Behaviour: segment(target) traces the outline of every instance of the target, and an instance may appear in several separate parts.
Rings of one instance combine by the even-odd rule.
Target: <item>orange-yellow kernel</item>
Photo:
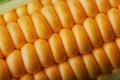
[[[112,70],[112,66],[108,59],[108,58],[105,53],[103,49],[104,48],[98,48],[94,49],[92,53],[93,53],[93,57],[94,56],[96,61],[98,64],[100,68],[103,73],[108,73]]]
[[[100,12],[104,12],[105,13],[110,9],[110,5],[108,0],[95,0],[97,7],[99,11]]]
[[[76,80],[75,74],[73,72],[69,64],[67,63],[69,62],[66,62],[62,63],[58,65],[59,69],[62,79],[63,80]]]
[[[41,71],[35,74],[34,74],[33,78],[34,76],[34,80],[48,80],[48,78],[44,71]]]
[[[90,52],[89,54],[85,55],[82,56],[84,63],[87,69],[88,73],[91,79],[92,77],[93,79],[98,77],[101,73],[101,72],[98,65],[97,64],[94,58]]]
[[[115,43],[116,42],[109,42],[111,43],[107,43],[103,45],[103,47],[107,56],[111,63],[113,68],[119,68],[120,66],[120,51]]]
[[[88,18],[84,21],[83,25],[86,31],[89,38],[92,43],[93,47],[98,47],[102,45],[102,39],[97,25],[94,19],[90,18]]]
[[[50,49],[49,45],[47,41],[42,39],[37,39],[39,40],[36,40],[34,44],[37,54],[38,57],[40,61],[42,66],[44,67],[48,67],[54,64],[54,59],[53,61],[52,53]]]
[[[16,11],[11,10],[11,11],[4,13],[3,16],[5,22],[8,23],[12,22],[17,21],[18,18],[16,13],[14,12]]]
[[[116,9],[117,8],[113,8],[109,10],[107,14],[109,19],[112,26],[112,28],[116,36],[116,37],[120,37],[120,10]]]
[[[52,33],[52,30],[51,30],[49,25],[46,21],[43,15],[38,13],[32,15],[32,20],[35,27],[36,32],[39,38],[46,39],[48,39]]]
[[[23,76],[19,79],[22,80],[34,80],[32,76],[33,75],[27,74]]]
[[[18,22],[22,31],[27,42],[33,43],[37,38],[37,36],[36,32],[34,28],[34,24],[33,26],[32,21],[30,17],[28,16],[22,16],[24,17],[20,17],[18,20]]]
[[[15,48],[20,49],[25,43],[25,39],[23,34],[21,30],[20,29],[19,25],[15,22],[12,22],[7,24],[7,28],[11,37],[13,42],[15,46]]]
[[[27,6],[26,5],[16,8],[16,12],[19,17],[23,16],[27,16],[28,15]]]
[[[66,0],[66,4],[67,3],[72,15],[75,22],[75,23],[80,24],[82,24],[84,20],[86,17],[86,15],[78,0]]]
[[[78,57],[71,58],[68,60],[70,65],[72,69],[75,74],[75,75],[77,78],[77,80],[88,80],[88,72],[87,72],[84,64],[81,57],[80,56],[76,56]]]
[[[77,55],[78,55],[79,51],[76,43],[75,40],[74,36],[71,30],[67,29],[61,29],[59,34],[60,34],[61,39],[65,50],[68,57],[73,57]]]
[[[70,12],[67,5],[64,1],[60,0],[61,1],[57,1],[54,5],[54,7],[60,19],[62,26],[62,27],[67,28],[72,28],[72,27],[74,23],[72,16],[70,13]]]
[[[50,25],[50,26],[54,32],[59,32],[59,31],[61,28],[62,27],[60,21],[56,12],[54,8],[55,7],[49,6],[44,6],[41,10],[42,15],[43,14]]]
[[[2,52],[5,57],[9,55],[10,53],[10,51],[11,53],[14,48],[14,45],[12,41],[8,32],[7,28],[3,26],[0,26],[0,48]]]
[[[45,68],[45,72],[49,80],[61,80],[61,76],[59,70],[58,71],[58,66],[56,65],[52,65],[54,66],[51,66],[47,68]]]
[[[91,51],[92,50],[92,46],[87,36],[87,32],[86,34],[84,27],[83,29],[83,26],[79,25],[74,25],[72,29],[74,35],[79,49],[79,51],[81,54],[85,54]]]
[[[53,33],[49,39],[48,41],[51,49],[52,51],[52,53],[56,63],[61,63],[66,60],[67,56],[66,58],[66,53],[63,47],[62,42],[59,35],[57,33]]]
[[[0,80],[10,80],[10,75],[8,71],[7,65],[5,61],[5,60],[0,59]]]
[[[80,2],[80,3],[85,11],[87,15],[87,16],[91,17],[95,17],[98,12],[98,10],[94,0],[79,0]]]
[[[30,3],[27,5],[27,9],[30,16],[31,15],[35,13],[40,13],[41,11],[42,6],[40,2],[39,1],[35,1]]]
[[[12,75],[12,76],[17,78],[23,76],[25,73],[25,69],[22,61],[21,54],[19,50],[15,50],[12,52],[11,53],[6,59],[7,64],[8,68],[10,71]]]
[[[27,72],[28,73],[33,74],[40,71],[41,67],[40,62],[39,64],[39,60],[37,56],[33,45],[29,43],[26,43],[21,49],[21,54],[24,65]],[[32,58],[32,59],[31,60],[31,58]]]
[[[40,1],[43,6],[52,5],[51,0],[40,0]]]
[[[113,40],[114,38],[114,34],[112,30],[111,25],[107,16],[107,15],[104,14],[104,13],[100,13],[96,15],[98,16],[95,17],[95,19],[98,25],[98,27],[102,36],[104,42],[109,42]]]
[[[118,7],[120,4],[120,0],[109,0],[111,7]]]

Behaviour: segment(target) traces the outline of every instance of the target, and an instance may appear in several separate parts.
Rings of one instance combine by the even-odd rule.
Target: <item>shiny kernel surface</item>
[[[33,2],[26,4],[4,13],[4,14],[0,15],[0,80],[77,80],[75,79],[82,80],[101,80],[105,76],[110,76],[106,74],[114,74],[114,72],[120,68],[120,0],[33,0]]]

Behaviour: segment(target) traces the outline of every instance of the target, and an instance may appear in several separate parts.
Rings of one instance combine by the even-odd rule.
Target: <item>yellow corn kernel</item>
[[[51,51],[49,45],[47,41],[42,39],[37,39],[39,40],[36,40],[34,44],[37,54],[38,57],[43,67],[48,67],[54,64],[54,62]]]
[[[27,5],[27,9],[30,16],[31,15],[35,13],[40,13],[41,11],[42,6],[40,2],[39,1],[35,1],[30,3]]]
[[[52,33],[52,31],[49,26],[44,17],[42,14],[37,13],[32,15],[32,20],[36,31],[39,38],[48,39]]]
[[[21,54],[24,65],[27,72],[28,73],[33,74],[40,71],[41,67],[40,62],[39,64],[39,60],[37,56],[33,45],[29,43],[26,43],[21,49]],[[32,58],[32,59],[31,60],[31,58]]]
[[[98,12],[98,9],[97,8],[94,0],[79,0],[80,2],[80,3],[85,11],[87,15],[87,16],[91,17],[95,17]]]
[[[77,55],[79,53],[77,45],[75,41],[74,36],[71,30],[67,29],[61,29],[60,34],[59,32],[63,45],[65,50],[68,57],[73,57]]]
[[[120,21],[119,23],[120,19],[120,10],[116,9],[117,8],[113,8],[109,10],[107,14],[113,29],[114,33],[115,33],[116,37],[120,37]]]
[[[22,80],[34,80],[32,76],[32,75],[27,74],[23,76],[19,79]]]
[[[63,80],[76,80],[75,74],[73,72],[69,64],[67,63],[69,62],[64,62],[58,65],[58,66],[62,79]]]
[[[41,2],[43,6],[52,5],[51,0],[40,0],[40,2]]]
[[[27,42],[31,42],[31,43],[35,41],[37,39],[37,35],[33,25],[32,22],[31,18],[28,16],[22,16],[24,17],[20,17],[18,20],[18,22],[23,33]]]
[[[22,61],[21,54],[19,50],[15,50],[12,52],[11,53],[6,59],[7,64],[8,68],[10,71],[13,77],[17,77],[15,78],[23,76],[25,73],[25,69]]]
[[[48,41],[51,49],[52,51],[52,53],[56,63],[61,63],[65,61],[67,57],[66,58],[66,53],[63,47],[62,42],[60,39],[60,37],[57,33],[53,33],[49,39]]]
[[[25,39],[23,34],[22,31],[21,31],[19,26],[18,23],[14,22],[9,23],[7,24],[7,28],[12,39],[15,46],[15,48],[20,49],[25,43]]]
[[[20,6],[22,7],[18,7],[16,10],[16,12],[19,17],[26,16],[28,15],[27,6]]]
[[[12,10],[3,14],[4,21],[7,23],[17,21],[18,18],[16,13],[14,13],[16,12]]]
[[[97,7],[99,11],[100,12],[104,12],[104,13],[108,12],[109,8],[110,10],[110,5],[108,0],[95,0]]]
[[[92,42],[93,47],[100,47],[102,44],[102,39],[99,31],[96,23],[94,19],[90,18],[88,18],[84,21],[83,25],[87,33],[88,37],[89,37],[91,42]]]
[[[78,46],[79,50],[79,51],[81,54],[85,54],[91,51],[92,49],[91,43],[90,42],[88,38],[84,28],[82,27],[84,26],[78,25],[74,25],[72,29],[73,32]]]
[[[0,16],[0,25],[5,26],[5,22],[1,15]]]
[[[72,28],[72,27],[74,23],[72,16],[70,13],[70,12],[66,3],[65,2],[60,0],[61,1],[57,1],[54,5],[54,7],[60,19],[62,26],[62,27],[67,28]]]
[[[95,17],[95,19],[98,25],[98,27],[102,36],[104,42],[109,42],[113,40],[114,38],[114,33],[113,33],[111,25],[107,16],[107,15],[104,14],[104,13],[100,13],[96,15],[98,16]]]
[[[117,45],[120,51],[120,38],[118,38],[115,40]]]
[[[83,22],[86,17],[86,15],[78,0],[66,0],[66,4],[67,3],[72,15],[75,22],[75,23],[79,24],[83,23]]]
[[[120,4],[120,0],[109,0],[111,7],[118,7]]]
[[[10,75],[8,70],[7,65],[5,61],[5,60],[0,59],[0,80],[10,80]]]
[[[103,73],[110,73],[112,69],[112,66],[108,59],[108,58],[105,53],[103,49],[104,48],[97,48],[92,51],[94,52],[92,52],[94,57],[100,68]]]
[[[48,80],[48,78],[46,74],[44,73],[46,72],[41,71],[38,73],[34,74],[34,79],[37,80]]]
[[[56,2],[63,1],[65,2],[67,0],[51,0],[52,4],[54,5]]]
[[[120,38],[119,40],[120,34],[120,6],[119,0],[33,0],[33,2],[21,6],[7,12],[1,15],[0,16],[0,74],[0,80],[39,80],[70,80],[74,80],[78,79],[83,80],[95,80],[97,79],[104,80],[103,77],[101,79],[101,75],[109,74],[113,74],[120,70]],[[109,75],[106,76],[109,77]]]
[[[113,68],[119,68],[120,66],[120,53],[119,49],[118,49],[116,44],[114,43],[116,42],[109,42],[111,43],[107,43],[103,45],[103,47],[107,56],[111,63]]]
[[[88,73],[91,79],[92,77],[93,79],[98,77],[101,73],[101,72],[98,65],[97,64],[95,60],[91,54],[92,53],[85,55],[82,56],[82,57],[85,65],[87,69]]]
[[[88,72],[87,72],[84,64],[81,57],[80,56],[76,56],[78,57],[71,58],[68,60],[71,67],[74,73],[77,78],[77,80],[88,80]]]
[[[45,6],[41,9],[41,13],[44,15],[51,27],[54,32],[59,32],[61,28],[61,24],[56,12],[54,8],[55,7],[49,6]]]
[[[10,54],[10,53],[14,48],[14,46],[9,34],[6,27],[2,26],[0,26],[0,48],[2,52],[5,57]]]
[[[61,76],[57,65],[52,65],[54,66],[51,66],[47,68],[45,68],[45,72],[49,80],[61,80]]]

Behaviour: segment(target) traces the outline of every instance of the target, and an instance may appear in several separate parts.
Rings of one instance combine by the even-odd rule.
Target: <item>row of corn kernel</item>
[[[84,11],[84,9],[87,15],[88,16],[92,17],[92,16],[94,17],[98,12],[99,11],[100,12],[105,12],[105,13],[111,8],[109,7],[114,7],[116,8],[117,6],[117,9],[120,3],[120,1],[116,0],[100,0],[102,1],[95,0],[95,1],[93,0],[89,1],[89,2],[85,0],[79,0],[81,1],[76,0],[72,1],[74,0],[65,0],[68,5],[72,15],[73,15],[73,17],[76,23],[81,23],[85,17],[84,13],[85,15]],[[58,2],[60,1],[64,1],[62,0],[51,0],[53,1],[49,0],[40,0],[41,3],[38,2],[40,1],[35,1],[28,5],[26,9],[26,6],[22,6],[22,7],[16,9],[16,13],[17,13],[19,17],[24,15],[28,15],[29,12],[30,16],[32,14],[35,12],[40,12],[40,10],[43,4],[44,6],[48,5],[51,5],[58,1]],[[7,14],[4,15],[6,16],[3,16],[5,20],[5,21],[4,23],[4,20],[1,19],[1,15],[0,18],[0,22],[1,20],[0,24],[4,25],[5,23],[5,22],[9,22],[10,21],[9,18],[13,20],[12,21],[15,21],[17,17],[15,13],[13,12],[15,11],[10,11],[9,15]],[[98,10],[97,12],[97,7],[98,9]],[[90,5],[85,5],[88,4]],[[27,11],[28,8],[28,13]],[[80,5],[79,3],[80,1]],[[77,5],[74,5],[75,4]]]
[[[119,61],[119,50],[118,49],[116,50],[116,47],[114,45],[108,45],[108,50],[106,49],[106,53],[107,53],[107,51],[110,51],[110,52],[108,52],[108,57],[110,59],[111,63],[112,63],[114,68],[119,68],[119,62],[118,61]],[[26,54],[30,52],[32,52],[33,54],[34,50],[32,48],[30,48],[30,44],[28,43],[28,44],[26,44],[22,47],[22,51],[21,52],[23,53],[23,57]],[[41,40],[41,42],[40,42],[40,39],[36,41],[36,44],[39,46],[40,46],[40,44],[43,44],[47,42],[45,40]],[[47,48],[45,50],[48,51],[48,54],[51,51],[46,46],[44,48]],[[29,62],[30,59],[29,59],[29,56],[27,55],[25,57],[28,57],[28,62],[31,63],[31,61]],[[39,48],[39,49],[37,49],[39,53],[39,49],[43,50],[43,48],[37,47],[36,48]],[[43,62],[46,61],[45,59],[49,57],[46,57],[44,58]],[[118,47],[119,47],[119,42],[117,42],[118,43]],[[115,52],[116,53],[116,55],[114,54],[113,53]],[[39,55],[43,57],[44,55]],[[47,60],[47,62],[51,60]],[[17,61],[17,60],[14,60],[14,61]],[[112,52],[111,54],[109,53]],[[38,44],[40,42],[40,44]],[[30,57],[34,55],[32,55]],[[13,59],[13,57],[11,57]],[[12,71],[14,71],[13,69]],[[110,49],[109,46],[110,46]],[[10,60],[7,60],[10,61]],[[24,49],[24,48],[26,48]],[[29,50],[31,50],[29,51]],[[10,56],[11,54],[9,56]],[[41,59],[41,57],[40,58]],[[113,57],[111,58],[111,57]],[[36,62],[34,61],[34,62]],[[17,62],[17,63],[19,63]],[[65,30],[65,29],[64,29]],[[67,30],[67,29],[66,30]],[[32,46],[32,45],[31,45]],[[112,47],[112,48],[111,48]],[[48,50],[47,49],[48,49]],[[112,50],[112,51],[111,51]],[[41,52],[41,51],[40,51]],[[112,55],[112,56],[111,56]],[[17,58],[17,57],[16,57]],[[24,58],[25,59],[25,58]],[[52,59],[52,58],[51,58]],[[114,61],[113,61],[114,60]],[[24,61],[25,62],[25,61]],[[11,62],[10,62],[11,63]],[[43,63],[44,64],[44,63]]]
[[[98,77],[101,73],[102,70],[103,73],[111,72],[113,66],[113,68],[119,68],[120,66],[120,61],[119,63],[120,56],[120,52],[114,42],[109,42],[111,43],[106,43],[103,48],[105,49],[103,50],[102,48],[98,48],[93,50],[93,56],[90,54],[84,55],[82,56],[83,60],[83,62],[80,61],[82,61],[80,56],[75,57],[73,58],[69,58],[68,60],[69,64],[70,64],[69,66],[68,63],[64,62],[58,65],[59,70],[57,68],[57,66],[53,66],[46,68],[44,68],[45,72],[45,73],[49,79],[55,79],[56,77],[60,79],[61,79],[60,76],[61,73],[62,80],[63,79],[71,79],[72,77],[74,80],[76,75],[77,79],[80,79],[87,80],[89,74],[90,78],[94,78]],[[21,59],[20,52],[16,50],[15,50],[8,56],[6,61],[7,61],[8,68],[9,68],[11,73],[13,77],[19,77],[25,74],[25,70],[26,69],[27,73],[32,74],[34,74],[38,69],[37,73],[40,69],[40,66],[38,62],[37,64],[37,57],[35,61],[35,55],[32,55],[32,60],[33,61],[29,60],[31,59],[25,61],[25,58],[23,58],[23,62],[20,61],[22,61]],[[5,64],[0,68],[5,74],[2,75],[8,75],[8,72],[5,71],[8,70],[4,67],[6,67]],[[120,39],[119,38],[115,41],[118,43],[119,43]],[[30,54],[26,56],[23,56],[27,58],[29,57],[27,56],[31,57]],[[29,52],[32,54],[35,52],[34,51],[33,49],[33,53],[31,53],[32,51]],[[23,65],[25,62],[25,69]],[[2,61],[1,64],[2,66],[3,61],[1,60]],[[7,78],[9,77],[6,77],[2,76],[2,77]],[[109,62],[107,59],[108,56]],[[29,64],[29,65],[26,66],[26,64]],[[55,70],[55,72],[51,72]],[[73,72],[71,72],[71,68],[72,70]],[[38,76],[36,77],[40,77],[42,76]],[[26,53],[23,54],[27,54],[27,51]],[[59,72],[60,70],[60,74],[59,74]],[[30,63],[32,62],[33,62],[34,63]],[[29,46],[30,47],[30,43]],[[97,64],[96,62],[97,60]],[[85,63],[85,67],[84,65]],[[99,66],[100,68],[99,70]],[[87,71],[85,70],[87,69]],[[50,74],[49,72],[50,70]],[[74,74],[72,73],[74,72]],[[104,51],[105,50],[105,53]],[[86,66],[86,69],[85,68]],[[54,74],[51,74],[52,73]],[[32,47],[32,45],[31,46]]]
[[[120,56],[119,56],[119,50],[116,47],[114,43],[111,43],[107,45],[107,47],[105,47],[105,51],[106,51],[106,53],[109,53],[107,55],[110,60],[111,61],[112,65],[114,68],[119,68],[119,58]],[[30,52],[34,52],[34,50],[32,49],[32,44],[30,49],[30,44],[27,44],[22,48],[22,52],[23,54],[28,53],[29,50],[32,50]],[[15,63],[19,63],[20,64],[19,62],[13,62],[18,60],[14,60],[14,58],[16,59],[19,59],[16,54],[16,56],[14,55],[14,57],[11,57],[11,59],[13,59],[12,62],[11,62],[11,60],[7,60],[10,61],[9,63],[11,64],[11,63],[13,63],[11,68],[14,66],[15,66],[16,68],[19,68],[19,67],[16,67],[16,66],[20,66],[18,64],[15,64]],[[30,56],[30,54],[25,56],[23,55],[24,57],[28,57],[29,60],[28,60],[28,63],[31,63],[31,62],[29,62],[31,58],[31,56],[33,57],[33,56],[36,56],[31,54],[31,56]],[[117,42],[119,47],[119,38],[117,39]],[[29,64],[26,68],[29,68],[28,66],[30,66]],[[11,70],[11,71],[14,71],[17,72],[17,71],[14,70]],[[13,54],[10,54],[9,56],[13,55]],[[99,59],[102,58],[100,56],[97,56],[100,57]],[[17,51],[14,51],[14,52],[17,52]],[[7,57],[9,59],[9,57]],[[98,58],[95,58],[98,59]],[[15,68],[12,68],[15,69]],[[24,49],[26,49],[24,50]],[[20,52],[18,51],[18,52]],[[24,53],[24,52],[26,52]],[[114,52],[116,52],[114,53]],[[35,66],[33,65],[33,66]],[[89,68],[89,66],[88,67]],[[29,47],[29,48],[28,47]],[[28,49],[27,48],[28,48]],[[108,48],[108,49],[107,49]],[[116,53],[116,54],[115,53]],[[30,58],[29,58],[30,57]],[[36,58],[36,57],[35,57]],[[103,57],[102,57],[103,58]],[[25,59],[25,58],[24,58]],[[46,59],[46,58],[45,58]],[[33,59],[34,60],[34,59]],[[89,60],[88,60],[89,61]],[[25,61],[24,61],[25,62]],[[35,62],[35,61],[34,61]],[[99,63],[99,62],[98,62]],[[27,63],[26,63],[27,64]],[[31,65],[32,66],[32,65]],[[19,69],[18,69],[19,70]],[[104,70],[103,71],[104,71]]]
[[[113,40],[116,37],[114,36],[119,37],[120,35],[119,22],[118,22],[120,18],[119,19],[120,11],[116,9],[110,9],[109,12],[109,20],[105,14],[100,13],[95,17],[96,21],[94,19],[90,18],[85,19],[84,24],[83,22],[84,29],[80,28],[83,26],[76,25],[72,28],[73,32],[73,33],[68,29],[61,29],[59,33],[63,43],[65,50],[67,50],[67,48],[75,50],[74,48],[78,49],[72,44],[75,43],[74,37],[68,37],[68,40],[66,36],[64,40],[64,36],[74,35],[73,34],[74,32],[75,38],[76,40],[79,48],[79,52],[81,53],[85,53],[86,50],[84,50],[85,47],[86,49],[89,43],[88,51],[89,53],[91,47],[90,42],[92,43],[93,47],[100,47],[102,44],[102,40],[101,35],[102,35],[104,42],[109,42]],[[1,50],[6,57],[14,48],[14,46],[15,44],[15,48],[19,49],[24,45],[26,41],[32,43],[37,39],[37,34],[39,38],[45,39],[49,40],[47,39],[51,36],[52,32],[51,27],[50,29],[49,25],[42,14],[38,13],[36,13],[32,15],[32,21],[31,18],[28,16],[24,16],[19,18],[18,20],[18,24],[15,22],[8,23],[7,28],[6,30],[6,27],[1,27],[0,31],[2,38],[0,39],[1,43],[0,42]],[[84,38],[86,42],[84,44],[80,44],[84,42],[84,40],[82,41],[80,41],[82,37],[82,35],[86,35],[86,32],[90,40],[90,41],[89,41],[87,37],[83,36],[83,40]],[[112,21],[111,22],[111,26],[110,24],[108,20]],[[70,46],[71,44],[73,48],[69,48]],[[10,35],[12,37],[12,41],[10,37]],[[7,45],[3,45],[7,43],[9,44]],[[68,53],[70,52],[65,51]],[[81,49],[82,47],[83,49],[83,50]],[[71,51],[70,51],[71,53],[73,52]],[[97,26],[98,23],[98,28]],[[83,32],[84,34],[81,33]],[[117,19],[116,17],[117,15]],[[33,24],[32,22],[33,20]],[[101,22],[102,20],[102,24]],[[95,23],[97,22],[97,24]],[[100,33],[99,31],[100,29]],[[9,33],[7,32],[9,31]],[[14,45],[12,44],[14,43]],[[69,46],[68,44],[69,42]],[[36,27],[33,27],[34,26]],[[8,31],[7,30],[8,28]],[[115,36],[114,35],[115,33]],[[13,43],[12,42],[13,40]]]
[[[119,66],[120,64],[119,64],[119,58],[120,57],[119,54],[120,53],[119,50],[116,48],[116,45],[114,43],[110,43],[108,44],[109,43],[105,44],[104,48],[111,63],[114,68],[119,68]],[[111,71],[109,70],[110,65],[108,65],[109,63],[106,62],[106,60],[104,60],[104,59],[108,59],[105,56],[103,56],[104,55],[104,51],[102,49],[98,49],[98,51],[96,50],[94,52],[95,55],[96,55],[96,58],[98,62],[97,62],[100,66],[103,66],[101,68],[104,68],[102,70],[104,74],[104,70],[105,72],[108,72],[106,71],[106,67],[108,69],[108,71]],[[16,67],[16,66],[20,66],[18,64],[22,64],[20,62],[15,62],[19,60],[15,60],[15,59],[20,59],[16,56],[10,58],[13,59],[12,61],[11,60],[9,60],[9,58],[8,58],[8,61],[11,61],[9,62],[11,65]],[[28,57],[30,58],[31,57],[30,54],[29,55],[23,56],[27,58],[26,60],[28,59],[28,62],[27,62],[23,60],[24,63],[26,63],[26,64],[29,63],[30,65],[26,66],[26,68],[29,68],[30,66],[33,66],[35,68],[35,65],[34,64],[35,63],[35,60],[32,58],[34,62],[34,63],[31,63],[30,59],[27,58]],[[28,53],[28,50],[24,50],[22,51],[23,52],[23,54],[27,54]],[[87,68],[91,68],[89,67],[90,65],[88,61],[90,61],[90,60],[86,61],[86,63],[88,64],[87,66]],[[29,52],[33,52],[34,50],[32,48],[29,48],[29,50],[33,50]],[[117,42],[119,46],[119,42],[120,40],[119,39],[117,39]],[[104,61],[101,61],[101,62],[99,61],[99,58],[101,60],[103,59]],[[30,44],[26,44],[27,47],[29,45],[29,47],[30,47]],[[14,70],[11,70],[11,71],[14,71],[18,73],[17,71]],[[14,67],[11,67],[12,69],[15,69]],[[13,55],[13,53],[9,55]],[[93,65],[93,69],[94,69],[94,65]],[[19,67],[17,67],[19,71]],[[92,69],[88,69],[88,71]],[[106,62],[104,65],[104,62]],[[18,63],[17,65],[15,63]],[[39,70],[38,68],[36,68],[37,69]],[[14,52],[16,52],[15,50]],[[99,53],[99,51],[101,52]],[[100,56],[99,54],[101,54]],[[11,64],[12,62],[13,64]],[[39,66],[38,64],[37,66]],[[94,75],[96,75],[95,73]],[[88,59],[88,58],[85,58]],[[114,53],[114,52],[116,52]],[[115,54],[115,53],[117,53]],[[33,57],[33,55],[32,56]],[[16,58],[14,59],[14,58]],[[32,45],[31,45],[32,46]],[[25,51],[26,51],[26,52]],[[25,52],[25,53],[24,52]],[[99,54],[98,53],[99,53]],[[35,55],[34,55],[35,56]],[[86,56],[86,55],[85,55]],[[102,57],[101,56],[102,56]],[[35,58],[35,57],[34,57]],[[24,58],[25,59],[25,58]],[[30,62],[29,61],[30,61]],[[14,63],[13,62],[14,62]],[[92,62],[91,62],[92,63]],[[99,62],[100,62],[100,63]],[[33,65],[32,65],[33,64]],[[103,65],[102,64],[103,64]],[[109,67],[108,67],[109,66]],[[21,71],[21,70],[20,70]],[[93,72],[93,71],[92,72]]]
[[[12,31],[11,30],[11,32],[12,32]],[[14,40],[14,39],[13,38],[13,40]]]

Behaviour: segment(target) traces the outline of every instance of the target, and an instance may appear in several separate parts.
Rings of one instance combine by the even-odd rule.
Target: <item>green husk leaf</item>
[[[120,70],[110,75],[104,76],[99,80],[120,80]]]
[[[21,6],[26,4],[32,1],[35,1],[33,0],[0,0],[0,15],[6,12]]]

